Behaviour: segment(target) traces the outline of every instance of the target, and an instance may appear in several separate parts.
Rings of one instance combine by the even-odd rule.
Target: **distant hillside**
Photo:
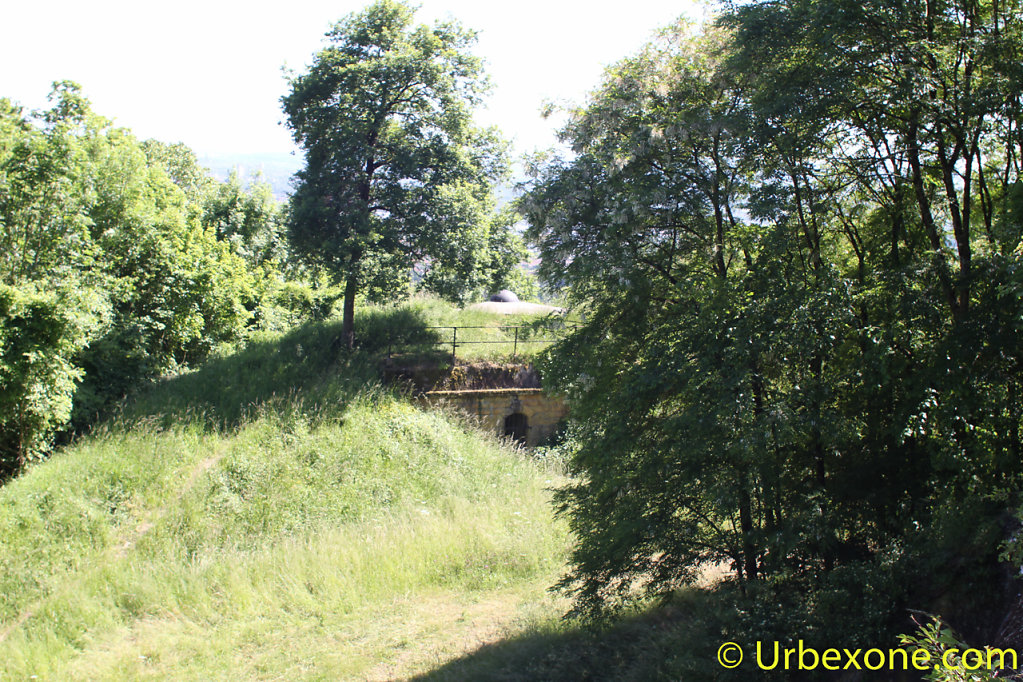
[[[232,169],[237,169],[242,179],[246,180],[259,172],[265,181],[269,183],[276,198],[282,200],[288,197],[292,191],[291,180],[293,175],[302,168],[304,161],[300,151],[293,154],[287,153],[258,153],[223,155],[203,155],[199,157],[199,163],[210,170],[214,177],[222,181],[227,179]],[[499,206],[503,205],[515,199],[517,195],[515,185],[520,179],[513,179],[507,183],[499,185],[495,192]]]
[[[291,194],[291,178],[302,166],[304,161],[300,153],[295,154],[283,153],[258,153],[227,155],[204,155],[199,158],[199,163],[209,169],[216,178],[223,181],[227,179],[232,169],[237,169],[241,178],[245,181],[258,173],[271,186],[274,196],[281,201]]]

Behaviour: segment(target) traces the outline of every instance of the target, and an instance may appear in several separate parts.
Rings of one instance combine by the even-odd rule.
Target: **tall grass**
[[[535,323],[536,317],[512,315],[508,316],[457,307],[434,298],[420,298],[395,306],[366,306],[358,309],[356,321],[357,345],[353,352],[340,347],[341,322],[336,320],[304,325],[285,334],[256,333],[244,347],[209,359],[200,369],[167,378],[128,401],[115,421],[132,422],[146,420],[166,426],[182,421],[200,421],[215,428],[233,428],[263,411],[297,411],[333,418],[354,395],[379,388],[380,365],[389,352],[423,354],[445,363],[450,355],[450,330],[436,330],[437,326],[481,327],[460,332],[460,340],[498,342],[459,346],[456,353],[460,359],[510,359],[513,353],[514,332],[499,327]],[[547,345],[520,343],[517,358],[527,359]],[[541,330],[533,333],[542,337],[551,335]]]
[[[558,315],[550,318],[552,329],[543,328],[540,323],[547,318],[533,314],[515,314],[505,315],[472,308],[458,308],[434,298],[419,298],[397,309],[407,311],[421,321],[425,332],[405,335],[397,328],[389,329],[390,348],[398,354],[427,350],[435,350],[435,356],[442,362],[450,360],[453,348],[456,359],[468,361],[486,360],[499,361],[529,361],[549,345],[548,339],[556,339],[559,332],[557,328],[565,322]],[[459,327],[454,335],[451,327]]]
[[[410,595],[535,592],[550,583],[565,559],[566,530],[552,519],[547,493],[558,477],[515,450],[444,415],[420,410],[380,387],[375,380],[382,343],[369,333],[354,354],[336,351],[336,324],[309,325],[284,336],[258,338],[240,352],[219,357],[194,372],[169,378],[136,397],[118,417],[0,489],[0,678],[222,678],[361,677],[395,652],[385,635],[373,646],[360,646],[359,632],[372,632],[382,613]],[[408,309],[367,311],[362,320],[367,331],[428,324],[426,314]]]

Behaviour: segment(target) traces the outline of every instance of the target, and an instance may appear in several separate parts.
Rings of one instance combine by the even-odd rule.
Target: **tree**
[[[193,153],[182,145],[141,143],[128,131],[95,114],[77,85],[67,81],[54,84],[50,109],[27,115],[8,100],[0,100],[0,280],[3,287],[0,315],[0,395],[6,406],[0,430],[0,467],[10,469],[44,453],[55,435],[67,427],[68,415],[81,428],[131,388],[176,365],[201,361],[215,344],[237,337],[248,319],[254,279],[237,250],[257,258],[262,234],[276,232],[277,212],[264,192],[246,206],[245,234],[236,239],[202,222],[205,204],[217,186],[197,164]]]
[[[101,319],[93,311],[100,306],[96,302],[87,300],[95,292],[45,291],[31,284],[15,287],[0,283],[0,420],[0,481],[22,468],[27,462],[45,456],[55,433],[63,428],[71,416],[73,399],[82,371],[74,362],[76,355],[86,346],[93,331]]]
[[[287,259],[286,246],[284,239],[284,214],[283,205],[274,199],[270,186],[257,175],[251,179],[247,188],[243,187],[237,171],[232,169],[226,182],[215,182],[202,199],[202,225],[214,228],[218,240],[230,243],[234,251],[246,260],[250,268],[255,269],[264,264],[275,263],[282,268]]]
[[[74,419],[77,427],[89,422],[131,389],[173,367],[202,361],[216,344],[238,337],[250,316],[246,304],[252,299],[253,275],[229,241],[219,240],[215,226],[202,224],[203,193],[193,193],[194,201],[166,170],[161,160],[152,156],[153,145],[142,146],[126,129],[103,127],[80,141],[89,160],[83,169],[93,193],[87,211],[95,246],[103,256],[100,267],[89,275],[101,278],[112,312],[110,323],[78,358],[86,374],[76,398]]]
[[[528,236],[542,251],[541,277],[568,285],[570,301],[587,309],[587,322],[556,349],[544,368],[545,380],[569,392],[579,444],[571,465],[580,476],[558,494],[579,539],[573,554],[575,569],[564,582],[576,589],[581,607],[597,609],[629,592],[634,580],[645,579],[648,589],[668,589],[693,577],[702,562],[732,560],[741,580],[757,579],[752,519],[755,439],[739,440],[734,434],[750,416],[735,408],[753,362],[753,347],[728,343],[739,332],[737,307],[745,302],[750,261],[757,256],[749,228],[736,217],[749,191],[749,178],[741,163],[739,89],[715,74],[723,34],[694,38],[686,25],[666,29],[661,41],[613,68],[587,107],[576,112],[562,135],[575,154],[570,160],[553,159],[533,169],[535,179],[522,204],[530,225]]]
[[[784,615],[823,635],[833,622],[859,625],[847,638],[874,641],[898,627],[899,606],[982,609],[997,606],[996,579],[1000,514],[1021,502],[1020,375],[1023,344],[1021,281],[1019,50],[1023,47],[1019,3],[947,1],[890,3],[837,0],[783,0],[736,4],[701,38],[669,30],[642,54],[616,67],[562,133],[574,156],[539,163],[523,204],[547,281],[567,283],[573,303],[586,308],[586,324],[550,351],[544,380],[569,392],[577,434],[573,484],[558,493],[578,539],[566,585],[575,589],[581,606],[597,610],[637,588],[663,593],[693,581],[702,562],[728,560],[742,589],[775,608],[780,596],[803,611]],[[935,604],[941,592],[976,595],[953,604]],[[876,607],[881,594],[893,608]]]
[[[73,276],[73,271],[89,266],[94,255],[88,227],[87,206],[87,184],[83,181],[82,172],[85,161],[79,140],[97,123],[74,84],[63,82],[55,85],[50,97],[55,107],[34,120],[8,100],[0,99],[0,282],[17,285],[29,280],[46,279],[56,283]]]
[[[355,295],[368,283],[402,267],[407,274],[416,263],[450,257],[450,247],[474,229],[475,205],[486,200],[490,182],[504,171],[503,148],[493,131],[482,131],[472,126],[471,113],[486,88],[480,60],[469,52],[476,35],[454,22],[413,26],[414,9],[392,0],[383,0],[338,22],[327,34],[330,44],[317,54],[308,72],[291,78],[291,92],[281,100],[295,139],[306,151],[306,167],[297,175],[289,237],[295,249],[312,262],[325,268],[344,287],[343,342],[353,345]]]
[[[524,287],[528,287],[524,277],[514,280],[519,264],[528,259],[528,253],[521,237],[513,231],[512,226],[519,217],[510,207],[495,213],[489,203],[480,206],[478,216],[474,219],[475,229],[461,238],[459,243],[449,243],[447,257],[428,268],[420,284],[421,289],[458,303],[463,304],[504,289],[511,289],[524,298],[528,295]]]

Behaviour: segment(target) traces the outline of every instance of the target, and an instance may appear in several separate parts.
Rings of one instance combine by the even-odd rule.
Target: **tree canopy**
[[[0,397],[4,407],[0,427],[0,479],[31,460],[46,456],[56,436],[73,427],[84,428],[125,393],[163,372],[203,360],[217,344],[238,339],[247,327],[263,323],[256,314],[280,287],[286,257],[281,238],[282,210],[259,184],[244,190],[236,177],[224,184],[212,179],[185,145],[137,140],[131,133],[96,114],[76,83],[55,83],[49,109],[33,113],[0,98]]]
[[[430,26],[414,24],[414,9],[392,0],[381,0],[339,22],[326,34],[330,44],[317,54],[309,71],[291,78],[291,92],[282,99],[289,127],[306,154],[306,167],[297,175],[290,232],[293,247],[345,287],[343,335],[350,346],[354,339],[353,318],[356,293],[374,286],[389,291],[407,281],[414,265],[473,260],[475,247],[489,243],[487,233],[504,227],[488,217],[493,210],[490,185],[504,170],[504,147],[493,131],[476,129],[470,115],[486,89],[481,60],[470,53],[476,35],[451,21]]]
[[[560,495],[579,540],[567,584],[586,609],[599,610],[626,598],[637,584],[656,594],[693,582],[706,562],[727,561],[743,589],[775,611],[780,600],[798,604],[808,632],[827,633],[831,623],[859,624],[842,636],[877,642],[900,615],[890,604],[929,606],[944,589],[966,590],[995,576],[1000,517],[1019,500],[1023,322],[1021,251],[1021,14],[1018,2],[846,2],[842,0],[788,0],[733,5],[702,35],[683,25],[668,30],[640,54],[617,65],[562,133],[574,154],[538,162],[523,204],[547,281],[567,283],[573,302],[587,310],[587,324],[550,352],[544,376],[571,396],[577,440],[572,466],[578,479]],[[766,637],[793,633],[764,631],[763,617],[749,626]]]

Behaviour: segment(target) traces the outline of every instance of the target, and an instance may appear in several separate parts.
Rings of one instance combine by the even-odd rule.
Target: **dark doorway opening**
[[[528,421],[526,416],[521,413],[514,413],[505,418],[504,425],[504,435],[510,437],[521,444],[525,444],[528,430]]]

